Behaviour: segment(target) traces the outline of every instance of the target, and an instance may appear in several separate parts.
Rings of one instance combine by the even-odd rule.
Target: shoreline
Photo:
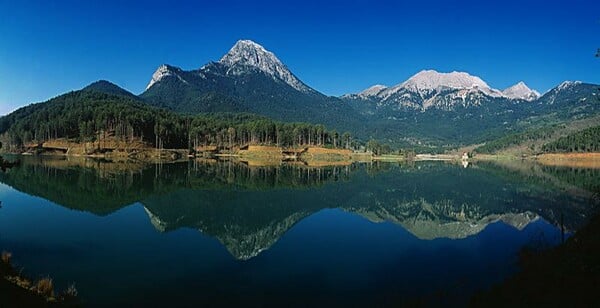
[[[234,159],[254,165],[271,165],[289,162],[300,162],[311,166],[346,165],[357,162],[384,162],[427,161],[462,162],[475,163],[479,161],[529,161],[548,166],[600,169],[600,153],[545,153],[528,156],[519,156],[507,154],[476,154],[467,160],[456,154],[418,154],[410,159],[403,155],[393,154],[374,155],[369,152],[356,152],[346,149],[336,149],[312,146],[298,149],[288,149],[281,147],[273,146],[253,145],[244,150],[237,150],[233,152],[221,152],[217,150],[192,153],[185,149],[156,149],[152,148],[138,149],[140,151],[128,152],[122,148],[102,154],[84,154],[76,152],[58,152],[52,151],[36,153],[26,152],[19,152],[13,153],[5,152],[0,154],[26,156],[48,156],[117,160],[132,160],[144,163],[172,162],[185,161],[191,159],[214,158],[219,159]]]
[[[564,166],[578,168],[587,168],[600,169],[600,153],[549,153],[536,156],[536,161],[543,165],[552,166]]]
[[[474,161],[527,161],[535,162],[541,165],[548,166],[583,168],[591,168],[596,169],[600,168],[600,153],[590,152],[592,153],[544,153],[536,155],[518,157],[520,156],[501,154],[477,154],[471,159]]]

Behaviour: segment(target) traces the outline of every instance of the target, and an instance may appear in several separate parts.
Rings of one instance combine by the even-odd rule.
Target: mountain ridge
[[[448,73],[440,72],[430,69],[420,71],[404,81],[388,88],[379,84],[372,86],[356,94],[344,94],[340,98],[351,98],[355,97],[370,98],[384,102],[399,93],[413,92],[422,98],[429,96],[434,92],[442,92],[445,90],[461,90],[464,92],[480,92],[491,97],[495,97],[531,101],[536,99],[541,96],[539,92],[531,89],[522,81],[502,91],[491,87],[483,80],[480,77],[472,75],[466,72],[453,71]]]
[[[249,40],[240,40],[216,62],[209,62],[197,69],[187,70],[168,64],[161,64],[153,74],[145,91],[137,96],[107,81],[100,81],[85,88],[115,95],[122,95],[151,106],[187,114],[221,112],[252,113],[287,122],[307,122],[315,124],[323,124],[340,132],[349,131],[361,141],[375,139],[405,147],[422,146],[431,147],[462,145],[485,142],[504,135],[526,130],[530,127],[593,116],[600,113],[598,86],[580,82],[565,81],[542,95],[531,89],[522,81],[501,91],[488,85],[483,79],[465,72],[441,73],[431,69],[418,72],[405,81],[392,86],[375,85],[357,94],[349,94],[338,97],[329,97],[308,86],[292,73],[274,53]]]

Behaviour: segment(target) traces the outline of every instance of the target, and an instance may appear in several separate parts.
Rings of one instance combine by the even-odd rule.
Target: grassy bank
[[[578,168],[600,168],[600,153],[547,153],[536,155],[530,155],[528,156],[524,155],[520,156],[503,153],[501,154],[477,154],[471,159],[474,161],[517,161],[522,160],[533,161],[543,165],[561,167],[559,166]]]
[[[539,155],[535,158],[538,162],[545,165],[554,166],[565,166],[579,168],[600,168],[600,153],[549,153]]]

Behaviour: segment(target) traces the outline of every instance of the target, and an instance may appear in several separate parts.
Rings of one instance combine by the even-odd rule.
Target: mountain
[[[252,113],[287,122],[305,122],[323,124],[330,130],[351,132],[355,140],[364,142],[370,139],[375,139],[401,147],[409,147],[419,151],[443,151],[445,148],[485,142],[546,125],[553,125],[595,116],[600,113],[599,86],[580,82],[565,82],[541,96],[522,81],[502,91],[489,86],[483,79],[465,72],[452,72],[446,73],[429,70],[420,71],[405,81],[393,86],[375,85],[361,92],[340,97],[328,97],[302,82],[277,56],[260,45],[249,40],[239,40],[218,62],[210,62],[196,70],[185,70],[168,64],[160,65],[151,77],[146,89],[139,97],[107,81],[99,81],[88,86],[82,91],[106,94],[180,113]],[[0,120],[0,133],[7,131],[18,116],[22,118],[36,108],[25,107]],[[38,127],[30,134],[19,136],[16,140],[27,140],[38,135],[44,128]],[[75,100],[97,100],[101,97],[74,96],[68,99],[77,107]],[[78,123],[68,129],[70,136],[77,133]],[[25,131],[26,124],[16,130]]]
[[[509,98],[516,99],[520,99],[528,101],[533,101],[540,97],[540,93],[536,91],[531,89],[522,81],[502,91],[503,95]]]
[[[540,120],[549,124],[553,121],[570,121],[593,117],[600,114],[600,85],[585,83],[578,81],[566,81],[547,92],[537,99],[527,104],[521,104],[519,112],[524,115],[532,118],[526,121],[537,122],[541,122]]]
[[[411,90],[424,96],[432,92],[436,91],[440,92],[447,89],[453,89],[460,90],[471,89],[479,91],[491,96],[500,96],[499,91],[491,88],[484,81],[478,77],[467,74],[469,73],[462,72],[440,73],[434,70],[424,70],[414,75],[404,82],[380,94],[383,97],[387,97],[394,94],[403,89]]]
[[[480,78],[464,72],[441,73],[434,70],[423,70],[414,75],[404,82],[388,88],[378,85],[369,88],[355,95],[346,95],[341,98],[348,99],[362,99],[376,103],[377,108],[408,109],[423,111],[431,108],[445,110],[452,110],[459,106],[466,107],[480,105],[498,98],[508,98],[500,91],[492,88]]]
[[[145,92],[141,95],[149,104],[179,112],[193,113],[222,111],[249,112],[264,115],[275,119],[287,121],[306,121],[322,123],[335,128],[348,130],[361,120],[361,116],[339,98],[328,97],[309,87],[293,74],[274,54],[258,44],[249,40],[240,40],[217,62],[211,62],[196,70],[187,71],[170,65],[161,65],[153,75]]]
[[[494,139],[486,140],[485,144],[476,148],[475,152],[488,154],[497,153],[522,156],[539,154],[541,152],[553,152],[557,151],[576,152],[588,152],[597,150],[598,144],[598,131],[597,127],[600,119],[600,89],[598,85],[588,84],[577,81],[566,81],[552,89],[539,98],[527,104],[522,104],[514,111],[522,115],[518,120],[516,129]]]
[[[316,91],[307,86],[294,75],[274,54],[255,42],[248,40],[240,40],[233,46],[229,52],[220,59],[219,63],[229,68],[228,69],[227,75],[242,75],[250,72],[249,68],[256,69],[270,76],[276,81],[282,81],[298,91],[305,93],[316,93]]]
[[[576,103],[577,101],[584,102],[588,99],[590,95],[598,101],[599,90],[600,86],[584,83],[580,81],[565,81],[563,82],[540,97],[538,101],[543,104],[552,105],[561,104],[566,102],[572,104]]]
[[[433,70],[424,70],[414,75],[407,80],[392,87],[375,86],[355,94],[347,94],[340,98],[369,120],[376,125],[377,137],[391,140],[400,138],[406,143],[414,145],[425,144],[431,145],[480,143],[507,135],[547,125],[552,125],[595,116],[600,113],[599,86],[577,82],[565,82],[541,96],[521,82],[503,91],[492,88],[480,78],[464,72],[441,73]]]
[[[276,55],[257,43],[247,40],[240,40],[217,62],[211,62],[196,70],[187,71],[170,65],[163,65],[158,68],[141,97],[152,105],[175,111],[190,113],[223,111],[256,113],[280,120],[320,123],[334,129],[351,131],[358,139],[367,140],[372,138],[409,147],[419,146],[433,147],[479,143],[539,125],[545,120],[555,123],[578,117],[592,116],[596,109],[593,101],[577,101],[585,96],[591,95],[589,89],[580,91],[550,91],[541,98],[537,91],[531,89],[521,82],[503,91],[493,88],[481,78],[465,72],[438,72],[434,70],[422,70],[405,81],[393,86],[375,85],[358,93],[344,95],[338,98],[328,97],[302,82]],[[591,107],[583,109],[584,105]]]

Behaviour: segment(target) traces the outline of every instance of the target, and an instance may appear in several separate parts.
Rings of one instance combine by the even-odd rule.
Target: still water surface
[[[561,222],[567,236],[582,226],[596,211],[592,192],[598,189],[599,170],[547,167],[518,163],[504,165],[482,164],[463,166],[441,163],[389,164],[362,164],[317,168],[301,165],[259,167],[233,162],[198,161],[164,164],[149,164],[78,159],[25,157],[20,165],[0,175],[0,249],[12,251],[16,262],[30,276],[50,275],[60,289],[74,282],[86,306],[204,306],[234,304],[248,306],[271,305],[396,305],[404,303],[464,304],[472,294],[501,281],[518,270],[517,254],[524,247],[538,249],[553,246],[561,242]]]

